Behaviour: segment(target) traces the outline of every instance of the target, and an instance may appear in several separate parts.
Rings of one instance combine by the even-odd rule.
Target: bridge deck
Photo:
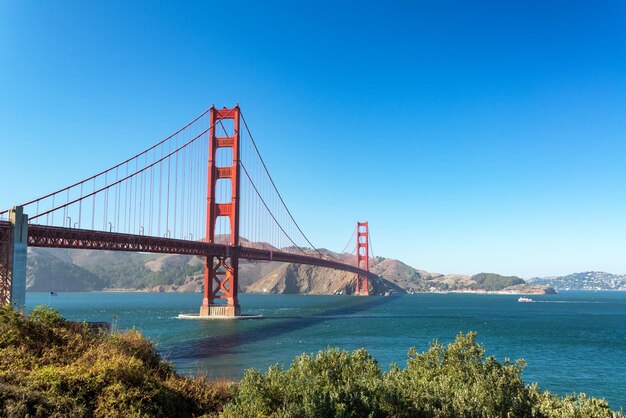
[[[334,260],[298,254],[245,247],[237,247],[221,244],[213,244],[200,241],[193,241],[140,235],[126,234],[30,224],[28,231],[28,246],[33,247],[61,248],[160,253],[205,256],[226,256],[238,252],[240,258],[265,261],[275,261],[318,266],[350,272],[375,278],[375,274],[351,265],[345,264]],[[0,229],[6,229],[11,226],[7,221],[0,221]]]

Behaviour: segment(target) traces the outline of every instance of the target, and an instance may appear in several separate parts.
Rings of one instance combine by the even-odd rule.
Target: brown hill
[[[166,291],[201,292],[203,284],[204,260],[198,257],[179,255],[132,253],[86,250],[67,250],[35,248],[29,250],[29,267],[28,290],[101,290],[105,288],[119,288]],[[454,274],[444,275],[416,269],[398,260],[377,257],[370,260],[370,270],[380,276],[379,280],[371,280],[371,292],[375,294],[453,291],[496,291],[521,293],[532,292],[542,292],[543,288],[531,288],[518,278],[484,273],[472,276]],[[355,288],[355,274],[319,267],[273,262],[240,260],[240,290],[244,292],[322,294],[352,294]],[[338,254],[325,249],[320,249],[322,255],[351,265],[354,261],[354,255]],[[246,246],[268,249],[276,249],[267,243],[252,243],[242,240]],[[318,251],[305,249],[308,254],[318,256]]]
[[[281,265],[275,270],[246,288],[246,292],[269,293],[310,294],[353,294],[356,286],[355,275],[352,273],[314,266],[302,265],[289,263]],[[403,289],[384,279],[370,281],[370,293],[375,294],[406,293]]]
[[[426,282],[442,275],[437,273],[430,273],[423,270],[416,269],[398,260],[382,258],[379,257],[370,261],[370,270],[408,292],[420,292],[427,291],[428,287]]]

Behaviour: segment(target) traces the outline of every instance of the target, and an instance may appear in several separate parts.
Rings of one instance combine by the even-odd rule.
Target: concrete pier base
[[[178,317],[180,319],[205,320],[244,320],[257,319],[261,319],[266,318],[262,315],[246,315],[228,316],[210,315],[202,316],[198,314],[179,314]]]
[[[233,317],[240,315],[240,310],[239,306],[217,305],[210,305],[206,306],[201,306],[199,316],[203,317],[208,316]]]
[[[179,314],[177,318],[182,319],[216,320],[232,320],[255,319],[263,318],[263,315],[241,315],[239,306],[217,305],[205,305],[201,306],[199,314]]]
[[[202,321],[220,321],[218,320],[234,321],[248,319],[261,319],[266,318],[262,315],[219,315],[215,314],[210,315],[188,314],[179,314],[177,319],[198,319]]]

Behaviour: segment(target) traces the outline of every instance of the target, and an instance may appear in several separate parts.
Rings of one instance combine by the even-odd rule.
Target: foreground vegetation
[[[306,355],[298,356],[287,370],[275,365],[265,373],[249,369],[239,383],[210,382],[200,378],[184,378],[175,373],[171,365],[161,359],[152,344],[136,331],[110,334],[96,333],[66,321],[52,309],[39,306],[28,317],[7,307],[0,310],[0,416],[16,417],[31,416],[136,416],[184,417],[199,416],[250,417],[584,417],[625,417],[622,413],[612,412],[605,401],[580,395],[563,397],[540,391],[536,386],[526,386],[520,376],[524,365],[522,361],[500,363],[485,354],[484,348],[475,342],[475,333],[461,334],[447,347],[434,340],[427,352],[419,353],[410,349],[406,368],[393,367],[385,373],[364,349],[350,353],[330,348],[314,356]]]
[[[34,416],[38,417],[57,416],[78,417],[101,416],[155,416],[172,417],[195,416],[219,411],[228,398],[228,385],[224,383],[207,384],[202,378],[189,379],[176,375],[171,364],[161,360],[153,345],[136,331],[108,334],[90,332],[86,326],[77,326],[65,320],[52,308],[38,307],[27,317],[10,308],[4,307],[0,309],[0,416],[15,417]]]

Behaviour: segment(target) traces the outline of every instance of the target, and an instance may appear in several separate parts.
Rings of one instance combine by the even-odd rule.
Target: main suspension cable
[[[356,226],[353,230],[351,235],[347,243],[344,248],[343,248],[339,254],[343,254],[349,246],[353,239],[356,231]]]
[[[256,192],[259,198],[276,224],[285,235],[294,245],[297,248],[304,254],[306,255],[306,252],[295,243],[291,237],[287,234],[283,228],[278,222],[274,215],[261,195],[258,190],[256,186],[252,180],[244,164],[240,161],[240,165],[244,172],[248,178],[252,186]]]
[[[275,184],[272,177],[269,172],[256,144],[243,114],[241,113],[242,120],[257,154],[258,155],[264,169],[268,176],[271,183],[279,198],[281,202],[285,208],[289,216],[299,231],[311,247],[323,258],[323,254],[315,247],[304,233],[298,224],[289,210]]]
[[[22,204],[21,206],[27,206],[31,204],[45,199],[93,180],[109,172],[118,168],[143,155],[163,144],[186,129],[208,113],[211,109],[207,109],[201,114],[183,127],[151,147],[133,156],[118,164],[88,178],[77,182],[71,185],[58,190],[52,193],[50,193],[42,197],[37,198]],[[0,215],[1,215],[9,211],[8,210],[0,211]]]

